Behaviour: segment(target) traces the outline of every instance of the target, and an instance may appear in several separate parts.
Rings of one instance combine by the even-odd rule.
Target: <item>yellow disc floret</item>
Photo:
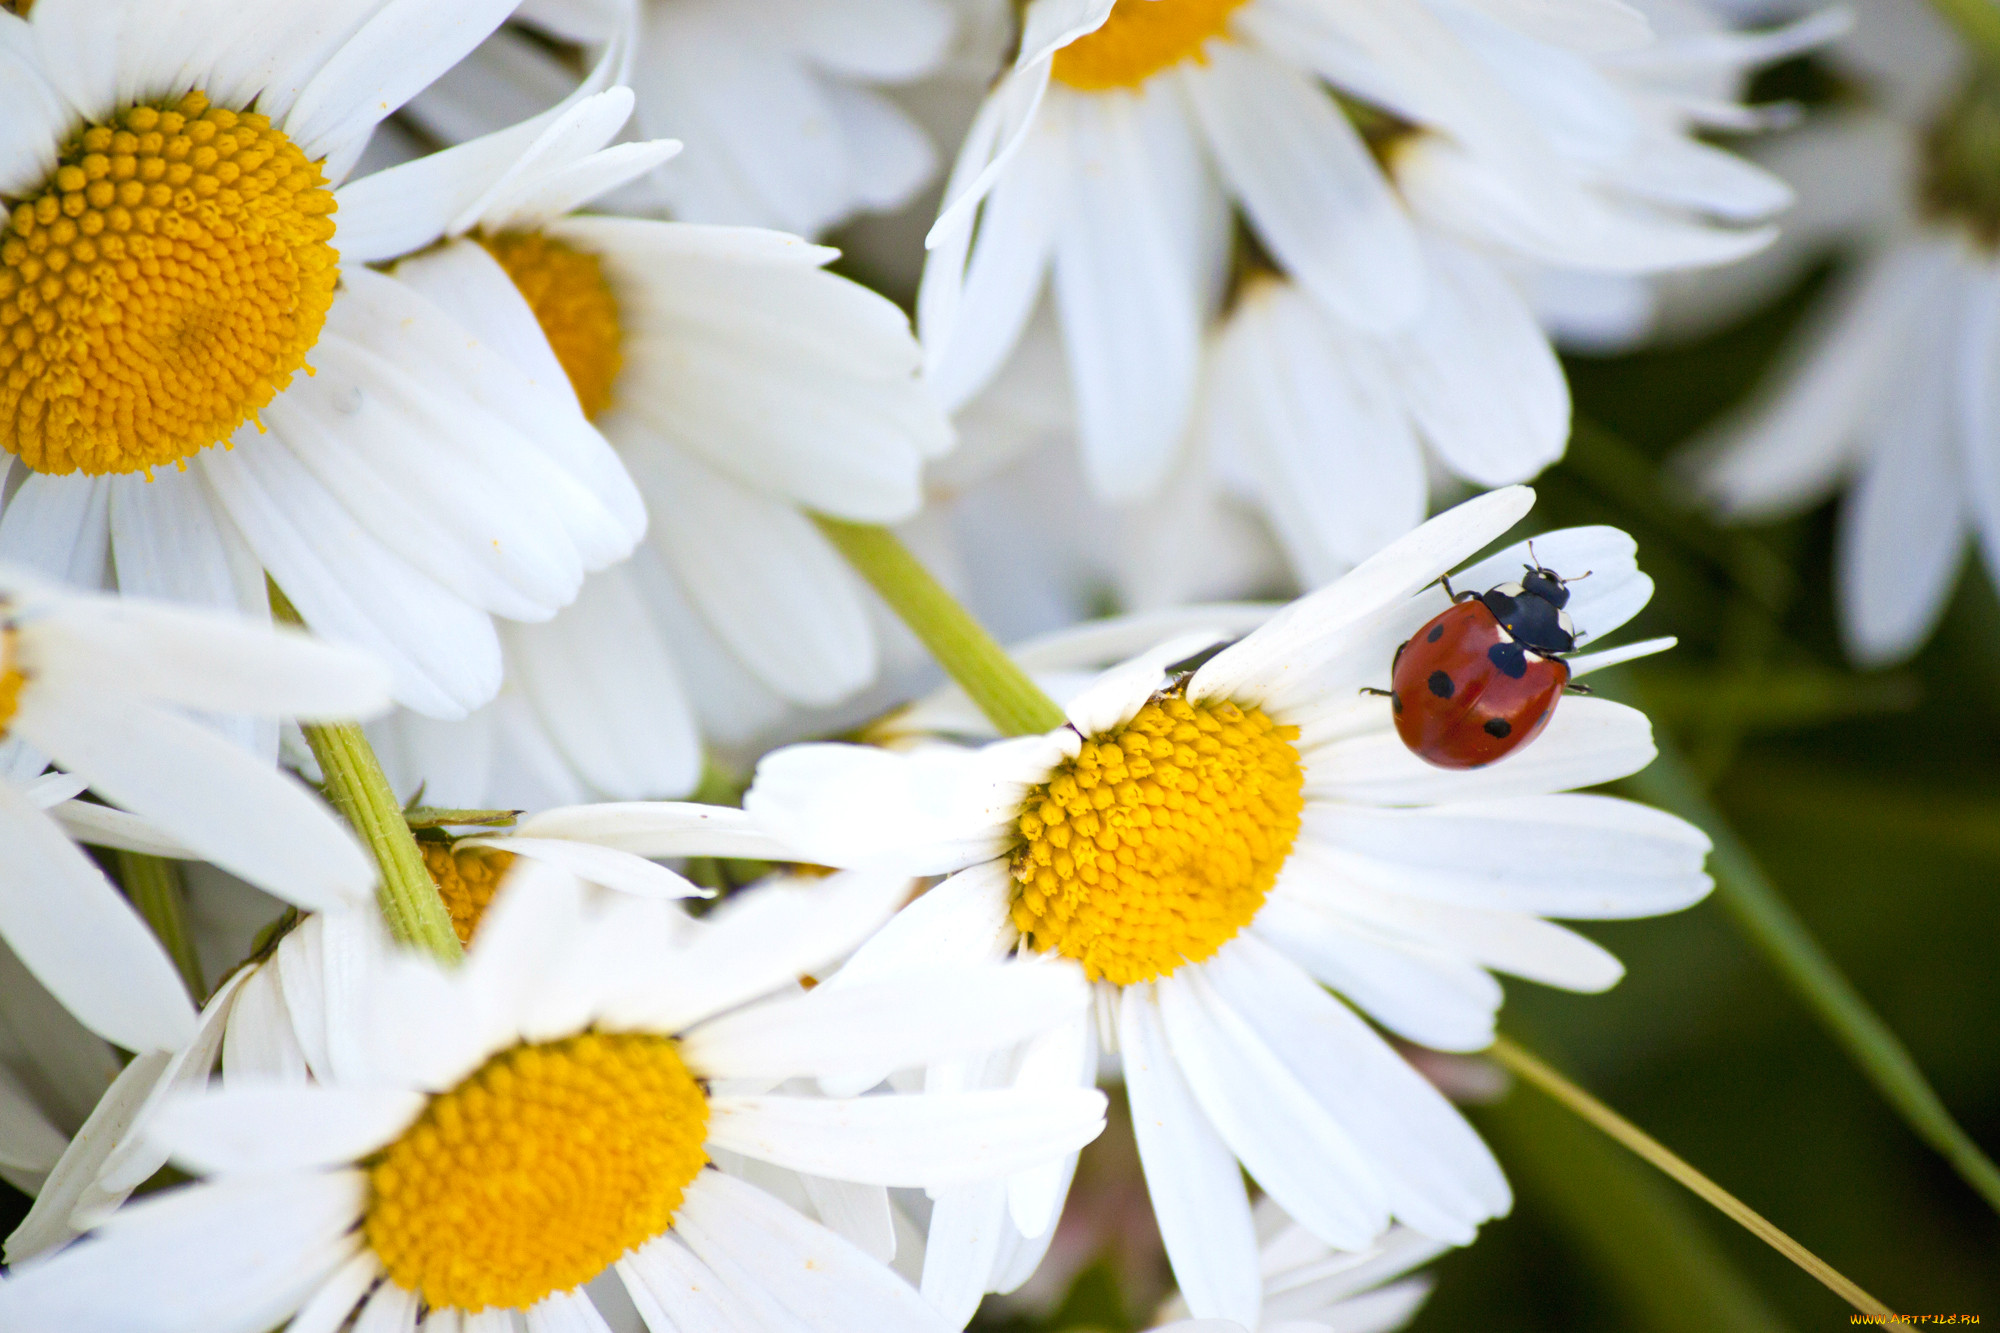
[[[1017,823],[1025,843],[1013,855],[1013,921],[1035,948],[1076,958],[1090,977],[1124,985],[1168,975],[1183,963],[1205,960],[1248,924],[1260,907],[1299,832],[1304,774],[1295,747],[1297,728],[1278,726],[1261,710],[1228,703],[1191,703],[1177,689],[1154,697],[1123,727],[1089,739],[1048,783],[1032,789]]]
[[[481,244],[494,256],[526,299],[575,392],[587,418],[594,419],[612,403],[614,385],[623,363],[619,305],[598,256],[537,232],[510,232],[481,238]]]
[[[1116,88],[1137,88],[1156,73],[1187,60],[1206,63],[1203,48],[1211,38],[1226,36],[1229,16],[1246,0],[1120,0],[1103,26],[1058,51],[1053,59],[1052,78],[1081,91],[1104,91]]]
[[[371,1166],[363,1234],[391,1280],[437,1309],[522,1309],[593,1279],[629,1250],[667,1231],[705,1157],[708,1100],[669,1039],[651,1034],[588,1032],[562,1040],[514,1047],[493,1057],[457,1087],[433,1098],[423,1113]]]
[[[0,626],[0,738],[4,738],[9,724],[18,710],[20,693],[26,682],[24,676],[18,667],[17,630]]]
[[[9,202],[11,215],[0,239],[0,445],[41,473],[133,473],[179,462],[229,436],[287,385],[319,337],[339,277],[331,195],[321,169],[262,115],[215,107],[197,90],[169,106],[140,105],[84,129],[63,148],[54,176],[39,195]]]
[[[514,858],[514,853],[485,846],[456,846],[424,839],[419,845],[427,869],[451,918],[454,931],[462,944],[469,944]]]

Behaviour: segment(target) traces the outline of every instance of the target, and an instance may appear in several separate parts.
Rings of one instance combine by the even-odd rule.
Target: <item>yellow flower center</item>
[[[215,107],[197,90],[170,106],[138,105],[83,131],[64,146],[54,178],[38,196],[11,202],[11,219],[0,240],[0,445],[40,472],[133,473],[184,460],[229,435],[288,384],[319,336],[338,281],[332,197],[320,168],[262,115]]]
[[[1051,75],[1057,80],[1081,91],[1104,91],[1117,88],[1135,88],[1160,71],[1189,59],[1205,63],[1203,48],[1210,39],[1226,35],[1229,16],[1246,0],[1119,0],[1105,24],[1055,53]]]
[[[587,418],[594,419],[611,405],[614,385],[623,363],[618,301],[605,275],[599,257],[537,232],[511,232],[480,238],[480,243],[493,255],[526,299],[575,392]]]
[[[10,628],[0,628],[0,738],[4,738],[9,724],[18,710],[20,693],[26,682],[25,677],[16,664],[18,659],[16,643],[17,632]]]
[[[427,869],[451,918],[454,931],[462,944],[469,944],[515,855],[496,848],[477,846],[456,846],[424,839],[419,844]]]
[[[394,1283],[421,1296],[432,1309],[521,1309],[594,1278],[625,1253],[668,1230],[689,1186],[704,1164],[708,1101],[669,1039],[651,1034],[589,1032],[558,1041],[517,1046],[495,1056],[455,1088],[433,1098],[424,1112],[371,1166],[363,1235]]]
[[[1276,725],[1263,711],[1226,702],[1192,704],[1176,689],[1154,697],[1126,726],[1093,738],[1047,783],[1030,791],[1017,824],[1025,843],[1013,855],[1013,921],[1035,948],[1076,958],[1090,977],[1123,985],[1154,979],[1214,954],[1256,916],[1301,826],[1303,771],[1293,742],[1298,729]]]

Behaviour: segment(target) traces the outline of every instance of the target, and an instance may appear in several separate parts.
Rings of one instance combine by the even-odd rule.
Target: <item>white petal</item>
[[[158,1333],[261,1333],[289,1314],[352,1253],[347,1235],[364,1206],[364,1178],[351,1173],[249,1179],[188,1187],[121,1209],[99,1239],[15,1272],[0,1289],[0,1323],[21,1332],[130,1327],[134,1307],[144,1310],[145,1327]]]
[[[859,983],[765,1003],[705,1023],[683,1037],[681,1049],[691,1068],[707,1079],[779,1079],[901,1069],[948,1057],[970,1055],[1027,1040],[1083,1012],[1090,995],[1074,968],[1020,963],[914,973],[889,980]]]
[[[175,1160],[204,1175],[227,1175],[331,1167],[364,1158],[390,1141],[416,1118],[426,1103],[422,1094],[408,1089],[257,1084],[234,1081],[225,1089],[177,1098],[165,1103],[145,1131],[171,1152]]]
[[[1495,1018],[1503,997],[1501,986],[1483,968],[1459,954],[1400,937],[1327,912],[1300,896],[1274,893],[1253,928],[1258,935],[1274,943],[1320,981],[1333,987],[1395,1034],[1435,1050],[1481,1051],[1493,1043]]]
[[[351,167],[374,126],[471,51],[512,11],[510,0],[470,0],[443,13],[421,0],[389,0],[303,87],[283,120],[282,130],[311,157],[330,156],[328,175],[337,180]]]
[[[821,1324],[836,1328],[903,1330],[940,1333],[947,1327],[909,1286],[884,1266],[826,1228],[819,1227],[756,1188],[716,1171],[704,1171],[691,1183],[675,1223],[675,1233],[704,1262],[734,1287],[758,1290],[801,1324]]]
[[[1131,721],[1153,694],[1166,686],[1166,669],[1219,643],[1220,636],[1207,632],[1197,632],[1177,637],[1106,672],[1066,703],[1065,710],[1072,728],[1083,737],[1093,737],[1116,729]]]
[[[857,579],[808,518],[785,500],[710,467],[699,458],[651,440],[642,448],[632,433],[618,430],[656,519],[650,545],[666,558],[713,631],[764,684],[799,703],[826,704],[845,698],[872,681],[877,668],[876,646]]]
[[[1289,63],[1245,44],[1219,40],[1206,47],[1206,62],[1182,65],[1182,78],[1217,163],[1259,235],[1281,268],[1333,311],[1361,329],[1383,333],[1409,324],[1424,306],[1426,276],[1414,229],[1358,132],[1320,86]]]
[[[835,1100],[777,1096],[718,1096],[711,1098],[710,1143],[781,1166],[835,1178],[909,1187],[941,1187],[1004,1176],[1073,1151],[1096,1137],[1103,1127],[1104,1096],[1095,1089],[1028,1092],[1005,1090],[877,1096]]]
[[[372,717],[389,707],[389,676],[377,661],[354,649],[318,641],[298,631],[271,627],[239,616],[131,597],[77,599],[66,604],[59,617],[33,631],[36,666],[84,685],[100,684],[135,695],[194,708],[316,720]]]
[[[16,1265],[68,1242],[81,1230],[72,1224],[72,1207],[86,1194],[111,1154],[126,1141],[171,1060],[167,1051],[157,1050],[136,1055],[110,1084],[44,1181],[28,1214],[6,1240],[6,1262]]]
[[[563,754],[592,788],[624,799],[686,794],[701,776],[700,740],[692,707],[680,679],[669,638],[654,621],[642,592],[621,565],[587,578],[576,601],[548,623],[503,626],[515,679]]]
[[[1255,1179],[1292,1216],[1327,1243],[1350,1249],[1365,1247],[1389,1225],[1387,1194],[1373,1167],[1341,1127],[1202,978],[1202,968],[1195,965],[1160,980],[1156,986],[1160,1011],[1173,1057],[1208,1119]]]
[[[559,839],[528,838],[505,835],[464,840],[460,845],[488,846],[557,866],[590,883],[628,893],[668,899],[712,896],[713,891],[701,888],[675,872],[639,856],[609,848]]]
[[[728,807],[672,802],[622,802],[555,808],[530,815],[516,826],[515,833],[523,837],[554,838],[591,843],[645,857],[714,856],[772,860],[797,860],[791,849],[756,826],[748,812]]]
[[[1893,372],[1900,350],[1926,326],[1927,315],[1958,277],[1949,255],[1933,247],[1903,246],[1870,263],[1838,293],[1833,304],[1800,339],[1766,395],[1746,414],[1732,418],[1706,438],[1688,462],[1698,468],[1700,489],[1727,512],[1748,518],[1787,515],[1817,502],[1829,492],[1854,458],[1857,429]]]
[[[74,692],[40,681],[37,689],[25,693],[14,728],[89,780],[98,793],[153,822],[209,860],[267,890],[309,908],[326,908],[363,900],[374,882],[376,869],[348,831],[298,781],[259,762],[198,724],[100,689]]]
[[[908,753],[893,753],[860,746],[816,744],[787,747],[763,756],[743,806],[755,820],[812,859],[825,864],[891,868],[922,874],[947,872],[999,855],[1029,786],[1044,780],[1077,744],[1073,733],[1063,732],[999,742],[973,750],[941,746]]]
[[[1594,786],[1632,774],[1650,763],[1655,754],[1649,720],[1638,711],[1602,698],[1566,699],[1537,740],[1510,755],[1505,762],[1476,769],[1453,771],[1432,767],[1410,752],[1393,730],[1384,707],[1380,729],[1312,750],[1306,760],[1308,799],[1379,805],[1419,805],[1551,792]]]
[[[285,1326],[284,1333],[337,1333],[382,1274],[381,1266],[372,1251],[365,1249],[335,1271],[301,1307],[290,1323]]]
[[[1512,1196],[1489,1150],[1446,1099],[1357,1017],[1256,940],[1245,937],[1224,948],[1204,969],[1207,980],[1369,1154],[1390,1185],[1390,1204],[1401,1219],[1438,1238],[1465,1244],[1480,1221],[1507,1212]]]
[[[948,1327],[961,1328],[968,1324],[992,1281],[994,1267],[1007,1229],[1007,1186],[1004,1180],[992,1180],[939,1191],[934,1199],[926,1238],[921,1288],[923,1299],[937,1310]]]
[[[925,340],[927,380],[943,407],[956,412],[993,380],[1022,335],[1042,290],[1058,227],[1068,212],[1064,196],[1069,183],[1069,149],[1061,133],[1061,105],[1051,105],[1032,130],[1011,170],[1000,179],[983,209],[978,233],[947,330],[926,306],[936,307],[948,257],[938,252],[927,266],[918,304],[920,326]]]
[[[1429,299],[1419,319],[1398,339],[1386,362],[1403,389],[1418,427],[1449,469],[1483,487],[1526,481],[1562,455],[1570,431],[1569,391],[1554,353],[1521,292],[1492,262],[1472,251],[1441,240],[1431,240],[1423,249],[1430,273]]]
[[[1511,487],[1487,493],[1438,515],[1368,559],[1337,582],[1290,605],[1256,631],[1203,666],[1189,683],[1190,699],[1239,698],[1282,708],[1287,700],[1312,698],[1315,675],[1329,671],[1328,661],[1344,644],[1344,630],[1364,617],[1394,607],[1514,525],[1533,504],[1533,492],[1525,487]]]
[[[29,473],[0,510],[0,560],[17,563],[68,583],[95,588],[103,583],[108,553],[110,479]]]
[[[1120,991],[1118,1033],[1135,1135],[1148,1190],[1177,1283],[1189,1306],[1198,1316],[1232,1319],[1248,1328],[1257,1328],[1261,1301],[1258,1252],[1248,1199],[1236,1158],[1203,1113],[1171,1053],[1151,984],[1140,984]]]
[[[137,1052],[179,1049],[194,1031],[194,1012],[176,972],[150,931],[97,867],[63,836],[55,824],[5,781],[0,781],[0,830],[8,852],[0,871],[0,934],[38,981],[87,1027],[119,1045]]]
[[[1172,88],[1156,85],[1139,94],[1069,99],[1074,187],[1070,210],[1055,243],[1054,289],[1076,398],[1079,434],[1094,492],[1108,501],[1129,501],[1150,495],[1167,475],[1189,418],[1204,307],[1199,271],[1187,237],[1198,228],[1185,198],[1174,197],[1179,175],[1190,174],[1176,158],[1192,150]]]
[[[425,576],[356,527],[352,516],[285,448],[267,444],[208,453],[199,462],[206,482],[286,595],[316,632],[371,652],[391,665],[398,701],[433,716],[457,717],[493,698],[503,673],[499,644],[488,616]]]
[[[1425,515],[1427,491],[1423,454],[1404,408],[1388,384],[1391,363],[1369,342],[1347,334],[1294,285],[1266,280],[1246,284],[1212,348],[1200,425],[1218,467],[1234,459],[1251,479],[1303,583],[1321,585],[1417,526]]]
[[[674,1033],[700,1020],[789,985],[850,950],[875,931],[909,892],[908,879],[894,874],[851,872],[826,878],[790,883],[772,880],[728,900],[729,911],[710,929],[702,932],[664,968],[659,959],[643,959],[644,971],[606,1011],[605,1018],[616,1026],[637,1026]]]
[[[1710,843],[1698,828],[1672,815],[1628,801],[1598,795],[1558,794],[1492,798],[1414,810],[1359,806],[1309,806],[1303,838],[1317,843],[1339,873],[1447,904],[1570,918],[1617,918],[1651,915],[1678,910],[1700,900],[1710,886],[1701,868]],[[1494,858],[1492,848],[1501,836],[1522,850],[1520,858]]]
[[[527,1333],[613,1333],[611,1327],[587,1294],[580,1290],[571,1292],[555,1292],[525,1311]]]

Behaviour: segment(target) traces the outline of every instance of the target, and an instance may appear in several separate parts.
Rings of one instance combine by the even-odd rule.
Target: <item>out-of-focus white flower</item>
[[[493,616],[543,620],[575,596],[585,574],[627,555],[645,527],[643,503],[609,447],[554,384],[523,373],[491,342],[472,335],[422,291],[365,266],[391,254],[365,244],[424,206],[379,182],[341,187],[376,125],[505,19],[505,0],[439,7],[427,0],[371,0],[338,8],[281,0],[247,29],[239,5],[199,0],[162,25],[147,5],[48,0],[21,17],[0,11],[0,199],[13,214],[0,265],[0,443],[8,455],[1,480],[0,555],[81,584],[262,612],[266,569],[317,631],[375,652],[394,669],[399,700],[435,715],[458,715],[491,697],[501,678]],[[412,250],[437,238],[401,229]]]
[[[652,511],[644,558],[595,575],[573,606],[546,624],[509,626],[503,635],[513,695],[466,728],[412,720],[401,751],[412,787],[442,749],[455,799],[480,804],[504,798],[492,757],[503,744],[525,785],[568,801],[587,794],[625,799],[686,794],[701,775],[701,742],[688,686],[714,688],[710,709],[725,725],[761,704],[760,693],[803,704],[831,704],[870,683],[877,669],[877,643],[860,583],[803,511],[868,522],[900,521],[918,510],[922,463],[951,446],[952,431],[918,377],[919,352],[902,312],[859,285],[821,269],[836,252],[769,231],[576,214],[576,209],[665,159],[672,143],[606,145],[631,115],[632,93],[616,88],[577,99],[531,122],[380,173],[354,188],[421,198],[389,232],[357,239],[360,256],[403,254],[408,235],[441,234],[445,243],[397,264],[394,273],[505,351],[522,372],[573,386],[571,402],[613,442]],[[512,337],[505,316],[530,311],[542,336]],[[713,664],[718,642],[735,668]]]
[[[417,122],[455,143],[543,111],[574,85],[575,72],[549,50],[548,38],[579,46],[638,93],[638,133],[686,141],[689,150],[671,169],[645,178],[621,200],[632,208],[664,207],[682,221],[763,226],[812,237],[858,213],[897,209],[935,175],[938,155],[929,138],[884,92],[937,72],[949,57],[959,5],[952,0],[876,0],[861,6],[834,0],[527,0],[514,27],[503,28],[411,105]]]
[[[540,1333],[606,1327],[579,1285],[613,1270],[653,1329],[759,1326],[943,1330],[944,1322],[872,1254],[743,1178],[774,1169],[811,1176],[820,1213],[868,1235],[889,1230],[888,1185],[935,1188],[1007,1173],[1074,1149],[1102,1128],[1103,1095],[1081,1088],[826,1099],[785,1085],[883,1062],[897,1067],[1017,1041],[1084,1006],[1084,988],[1050,968],[997,966],[963,982],[964,1003],[915,978],[826,995],[799,992],[796,978],[866,935],[906,890],[899,877],[861,874],[754,890],[717,924],[690,921],[659,901],[585,898],[578,882],[545,867],[514,873],[456,971],[392,951],[364,916],[320,920],[265,992],[283,1005],[229,1020],[222,1088],[168,1098],[147,1133],[204,1182],[113,1211],[91,1241],[18,1267],[0,1290],[0,1319],[22,1332],[129,1324],[139,1311],[159,1330],[257,1330],[293,1314],[331,1328],[357,1310],[363,1327],[414,1328],[418,1312]]]
[[[1612,985],[1622,969],[1606,951],[1544,918],[1642,916],[1683,908],[1707,893],[1704,836],[1681,820],[1625,801],[1569,793],[1637,771],[1654,755],[1644,715],[1602,699],[1569,700],[1534,747],[1482,770],[1446,771],[1423,764],[1396,737],[1388,702],[1358,692],[1386,682],[1396,646],[1449,603],[1435,581],[1525,515],[1533,495],[1514,487],[1449,510],[1186,673],[1166,669],[1215,646],[1217,634],[1190,634],[1105,673],[1067,701],[1064,729],[973,748],[936,744],[894,752],[840,744],[790,747],[766,756],[744,806],[766,829],[817,862],[950,874],[861,948],[829,986],[1026,949],[1060,956],[1098,985],[1099,1021],[1052,1033],[1014,1055],[932,1072],[980,1086],[1090,1084],[1100,1045],[1120,1052],[1148,1185],[1180,1286],[1195,1314],[1257,1326],[1261,1301],[1255,1236],[1238,1164],[1320,1241],[1350,1250],[1370,1245],[1392,1219],[1457,1244],[1510,1204],[1507,1186],[1483,1144],[1442,1097],[1325,986],[1331,986],[1397,1035],[1437,1048],[1473,1051],[1490,1043],[1501,993],[1488,968],[1588,992]],[[1020,1283],[1046,1246],[1069,1173],[1047,1168],[936,1199],[923,1291],[952,1317],[968,1314],[981,1292]],[[1627,536],[1610,529],[1572,529],[1536,538],[1540,558],[1594,572],[1569,607],[1578,624],[1601,637],[1635,615],[1652,593]],[[1459,573],[1468,586],[1504,581],[1528,555],[1519,545]],[[1655,641],[1576,660],[1577,671],[1667,646]]]
[[[1505,4],[1398,6],[1393,13],[1272,0],[1039,0],[1027,8],[1019,58],[982,109],[956,164],[918,304],[929,374],[948,406],[963,404],[999,370],[1050,278],[1073,376],[1086,474],[1104,499],[1144,498],[1167,476],[1190,419],[1203,333],[1223,293],[1234,203],[1273,262],[1334,320],[1363,337],[1398,337],[1384,352],[1502,353],[1466,380],[1508,390],[1502,423],[1527,435],[1488,450],[1516,478],[1559,453],[1567,404],[1522,296],[1495,265],[1495,256],[1622,274],[1725,262],[1767,243],[1771,229],[1740,226],[1782,207],[1787,193],[1776,179],[1687,135],[1688,117],[1639,97],[1587,58],[1645,47],[1646,21],[1623,4],[1586,0],[1547,10]],[[1358,107],[1350,120],[1322,80]],[[1527,381],[1515,373],[1527,357],[1541,358]],[[1492,329],[1480,340],[1462,334],[1469,322]]]
[[[2000,212],[1991,193],[1990,126],[2000,107],[2000,90],[1974,74],[1953,98],[1950,79],[1964,59],[1923,7],[1876,0],[1861,6],[1862,27],[1834,53],[1860,76],[1875,75],[1870,106],[1842,110],[1773,147],[1772,160],[1826,216],[1818,241],[1837,231],[1860,244],[1860,257],[1759,395],[1696,444],[1680,465],[1719,512],[1736,521],[1768,520],[1804,511],[1845,488],[1836,552],[1838,601],[1845,645],[1856,662],[1876,667],[1905,659],[1925,643],[1945,608],[1970,542],[1976,542],[1989,568],[2000,572],[2000,262]]]
[[[90,1029],[133,1051],[174,1050],[187,1040],[194,1012],[165,952],[131,906],[46,809],[87,789],[150,823],[199,855],[290,901],[314,909],[365,903],[375,877],[374,866],[341,823],[295,779],[187,715],[186,710],[314,719],[369,716],[387,705],[387,680],[380,666],[357,652],[231,616],[67,589],[0,567],[0,847],[0,932],[31,973]],[[36,778],[51,761],[62,771]]]

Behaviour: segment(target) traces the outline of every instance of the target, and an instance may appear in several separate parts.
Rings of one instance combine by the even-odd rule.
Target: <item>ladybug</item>
[[[1399,647],[1392,663],[1391,704],[1397,731],[1410,750],[1429,763],[1448,769],[1469,769],[1489,764],[1528,744],[1545,729],[1565,688],[1581,693],[1589,691],[1570,683],[1570,668],[1563,658],[1575,651],[1576,631],[1564,607],[1570,596],[1568,581],[1551,569],[1530,564],[1520,583],[1500,583],[1485,593],[1453,592],[1448,580],[1439,580],[1454,603]]]

